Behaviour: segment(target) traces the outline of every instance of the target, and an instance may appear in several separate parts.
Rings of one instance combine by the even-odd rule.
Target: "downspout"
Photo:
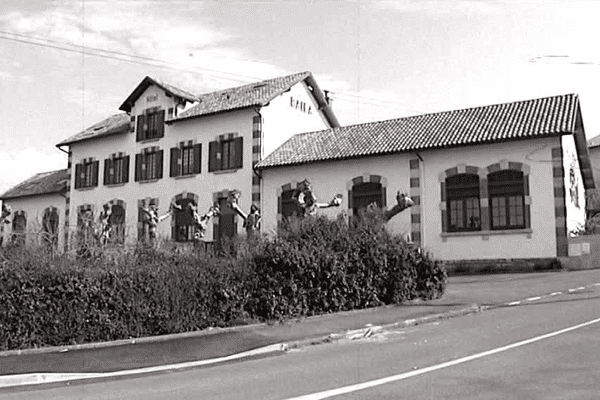
[[[419,172],[419,178],[420,182],[419,189],[420,202],[419,203],[421,219],[420,218],[421,246],[420,244],[421,249],[425,249],[425,230],[426,224],[424,220],[425,213],[424,212],[424,199],[425,177],[425,170],[424,172],[425,167],[424,160],[420,154],[416,151],[416,155],[420,161]]]

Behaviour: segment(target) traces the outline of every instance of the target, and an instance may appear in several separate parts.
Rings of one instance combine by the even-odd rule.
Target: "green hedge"
[[[305,220],[293,220],[281,228],[277,237],[256,239],[252,243],[238,242],[229,247],[236,250],[216,257],[203,254],[183,254],[143,249],[99,259],[77,259],[66,255],[51,257],[41,249],[3,248],[0,255],[0,350],[19,349],[121,339],[198,330],[216,326],[222,327],[261,321],[270,321],[399,303],[417,298],[430,299],[442,296],[447,278],[444,266],[419,250],[387,232],[375,217],[350,227],[343,220],[331,221],[324,217]]]

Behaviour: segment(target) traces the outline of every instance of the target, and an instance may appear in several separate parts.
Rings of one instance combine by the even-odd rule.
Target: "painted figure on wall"
[[[8,218],[11,214],[12,212],[11,207],[3,202],[0,217],[0,246],[2,246],[4,237],[4,227],[6,224],[10,224],[10,222]]]
[[[397,204],[388,210],[383,210],[382,216],[383,216],[385,222],[389,221],[395,216],[405,210],[413,206],[415,202],[406,194],[398,191],[396,196]],[[370,207],[372,210],[374,207],[374,203]]]
[[[173,209],[177,207],[172,204],[169,211],[163,215],[159,217],[158,207],[155,203],[142,200],[140,209],[144,216],[143,223],[148,233],[149,245],[154,246],[156,242],[158,225],[159,223],[167,218],[172,215]]]
[[[293,198],[296,202],[300,212],[298,216],[303,217],[310,215],[315,215],[318,209],[333,207],[339,207],[342,202],[342,195],[340,194],[336,195],[329,203],[318,203],[315,195],[312,190],[312,184],[306,179],[300,183],[293,195]]]
[[[210,207],[206,214],[200,215],[198,211],[198,207],[191,202],[189,202],[186,207],[186,211],[190,213],[193,219],[195,227],[194,234],[194,241],[197,242],[201,240],[205,235],[208,229],[208,225],[210,221],[213,217],[218,217],[220,212],[218,205],[214,205]],[[179,211],[183,211],[182,206],[177,204],[173,204],[172,208]]]
[[[104,204],[103,209],[100,213],[98,221],[99,226],[98,227],[97,234],[99,242],[103,245],[109,243],[112,230],[112,225],[110,222],[111,213],[112,213],[110,206],[108,204]]]
[[[229,193],[228,203],[229,207],[233,209],[243,220],[243,226],[246,230],[247,234],[247,237],[251,237],[255,235],[260,229],[261,215],[258,207],[254,204],[251,205],[249,214],[247,214],[240,208],[239,203],[240,192],[238,190],[234,190]]]

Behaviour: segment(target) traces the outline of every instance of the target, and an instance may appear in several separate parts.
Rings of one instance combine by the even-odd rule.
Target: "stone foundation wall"
[[[530,259],[492,259],[462,260],[444,261],[449,274],[453,275],[462,274],[472,274],[479,273],[484,274],[514,272],[531,272],[542,271],[559,270],[563,268],[561,262],[556,258],[532,258]]]

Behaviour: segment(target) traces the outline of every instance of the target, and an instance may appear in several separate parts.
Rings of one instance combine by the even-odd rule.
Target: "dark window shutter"
[[[176,147],[170,149],[170,177],[174,177],[179,176],[179,172],[178,163],[180,155],[180,149]]]
[[[221,169],[218,166],[217,154],[219,150],[220,144],[219,142],[214,141],[209,143],[209,172],[215,171]]]
[[[81,188],[81,178],[82,168],[82,164],[76,164],[75,167],[75,189],[77,189]]]
[[[157,130],[158,136],[156,137],[164,137],[164,128],[165,114],[165,110],[160,110],[158,113],[158,118],[157,125],[158,123]]]
[[[131,116],[130,119],[130,132],[134,132],[135,130],[135,121],[136,117],[135,116]]]
[[[141,115],[137,116],[136,140],[136,141],[140,141],[146,139],[146,135],[144,130],[145,120],[145,115]]]
[[[127,183],[129,180],[129,162],[130,156],[125,156],[123,159],[123,170],[122,183]]]
[[[193,147],[194,161],[193,172],[197,174],[202,172],[201,171],[201,149],[202,145],[200,144],[195,144]]]
[[[234,157],[235,155],[234,164],[234,168],[240,168],[240,170],[243,166],[243,137],[238,137],[234,139]]]
[[[110,171],[112,160],[110,159],[105,159],[104,162],[104,170],[103,183],[104,185],[108,185],[112,183],[113,181],[110,176]]]
[[[136,154],[135,157],[135,172],[134,179],[136,182],[141,180],[142,170],[142,154]]]
[[[157,158],[156,169],[157,167],[156,175],[157,179],[161,179],[163,176],[163,156],[164,150],[160,150],[158,151],[157,152]]]
[[[98,186],[99,165],[99,161],[93,161],[92,164],[92,186],[94,187]]]

